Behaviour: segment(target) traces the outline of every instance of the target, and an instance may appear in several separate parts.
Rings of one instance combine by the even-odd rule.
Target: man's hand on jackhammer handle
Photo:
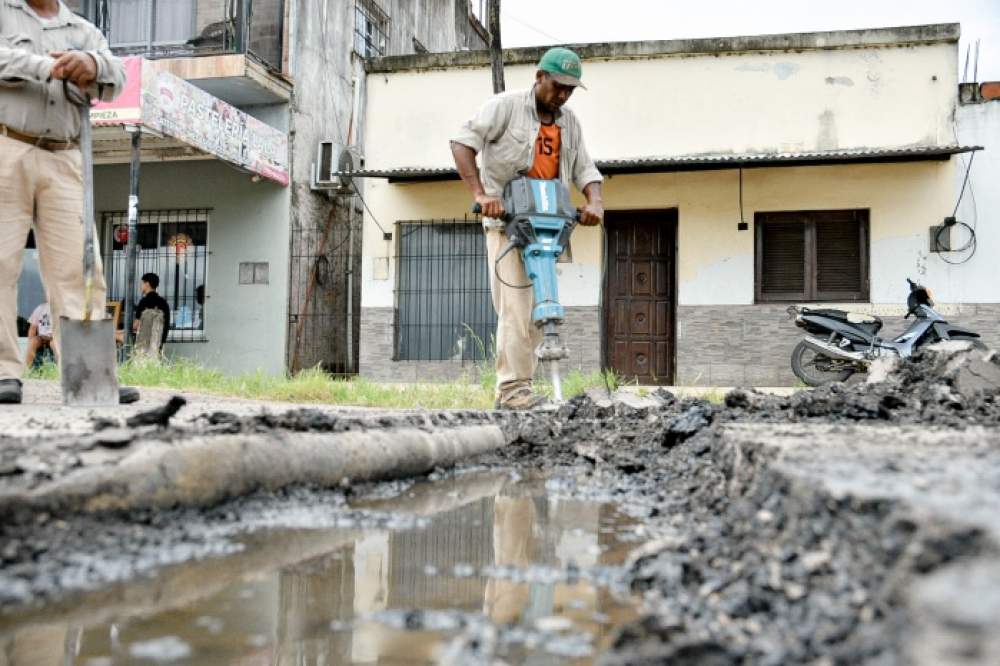
[[[501,219],[505,212],[501,199],[497,197],[483,194],[475,196],[475,202],[479,207],[483,216],[497,219]]]
[[[599,224],[603,221],[604,213],[603,204],[600,202],[589,202],[579,211],[579,218],[581,226],[594,226]]]

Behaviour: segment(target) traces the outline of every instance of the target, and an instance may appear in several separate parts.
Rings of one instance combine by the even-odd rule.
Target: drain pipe
[[[488,423],[436,428],[400,427],[329,433],[279,431],[195,436],[170,442],[140,439],[130,445],[136,450],[113,464],[87,468],[23,494],[0,495],[0,516],[12,517],[35,511],[74,511],[95,512],[163,508],[181,506],[204,507],[261,490],[273,491],[287,486],[303,484],[331,488],[354,482],[379,481],[420,475],[502,447],[510,440],[498,424]]]

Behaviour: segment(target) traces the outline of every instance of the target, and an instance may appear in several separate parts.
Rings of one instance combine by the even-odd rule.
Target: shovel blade
[[[82,321],[60,317],[60,364],[63,401],[66,406],[106,406],[119,404],[119,389],[117,379],[113,319]]]

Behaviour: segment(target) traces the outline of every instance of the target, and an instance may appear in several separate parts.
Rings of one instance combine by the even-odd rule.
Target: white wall
[[[978,246],[976,252],[968,262],[957,266],[947,265],[940,256],[933,255],[927,263],[930,284],[935,284],[935,294],[942,298],[946,287],[955,299],[967,302],[1000,302],[1000,282],[997,278],[998,273],[997,262],[1000,257],[1000,100],[972,105],[960,105],[956,111],[956,132],[962,145],[981,145],[986,149],[977,153],[973,159],[968,185],[957,213],[957,218],[975,228]],[[955,195],[957,199],[970,157],[963,156],[955,171]],[[952,243],[963,244],[968,237],[965,231],[956,231]],[[944,255],[950,261],[962,261],[968,254]]]
[[[167,352],[174,355],[196,358],[201,363],[231,373],[249,372],[259,369],[271,374],[284,373],[287,324],[290,189],[265,181],[253,183],[250,176],[218,161],[147,163],[142,165],[140,192],[140,210],[210,208],[208,276],[206,282],[205,329],[208,343],[168,343]],[[128,193],[128,166],[105,166],[95,169],[96,207],[98,212],[125,210]],[[238,285],[238,263],[247,261],[269,262],[269,285]]]

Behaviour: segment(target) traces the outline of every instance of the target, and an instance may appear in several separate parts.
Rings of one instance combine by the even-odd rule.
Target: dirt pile
[[[909,619],[902,593],[911,581],[951,561],[996,549],[996,544],[974,527],[937,523],[913,514],[903,502],[839,497],[773,467],[767,446],[735,448],[724,435],[728,424],[834,423],[865,441],[866,424],[903,424],[956,427],[1000,424],[1000,365],[995,358],[960,347],[929,350],[884,372],[881,381],[830,386],[781,398],[743,389],[731,391],[722,404],[678,398],[662,390],[641,399],[612,400],[597,394],[576,398],[562,408],[555,419],[526,418],[516,444],[495,456],[506,462],[547,468],[556,474],[585,464],[586,473],[573,472],[577,492],[597,486],[642,518],[654,538],[631,564],[628,574],[632,591],[643,596],[648,614],[623,630],[600,664],[677,664],[900,663]]]
[[[809,391],[803,391],[786,398],[779,398],[745,390],[732,391],[726,396],[725,404],[731,411],[725,417],[732,419],[799,421],[809,419],[823,419],[829,421],[880,421],[938,426],[997,425],[1000,421],[1000,360],[995,352],[984,353],[961,345],[944,345],[922,350],[910,360],[876,369],[868,382],[856,384],[834,384]]]

